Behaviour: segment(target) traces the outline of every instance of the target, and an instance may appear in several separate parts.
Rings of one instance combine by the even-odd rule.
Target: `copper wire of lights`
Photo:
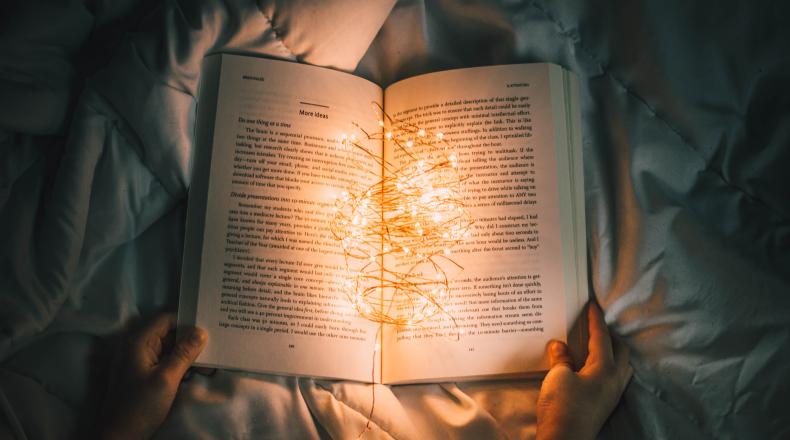
[[[363,136],[342,134],[338,147],[345,150],[350,164],[364,170],[358,155],[371,157],[381,168],[380,180],[371,185],[353,185],[336,198],[330,231],[342,247],[348,276],[342,286],[351,304],[362,317],[378,323],[410,327],[418,325],[442,312],[455,322],[446,309],[450,296],[449,280],[463,268],[452,259],[453,248],[468,237],[473,222],[460,192],[465,178],[459,174],[457,157],[440,132],[427,131],[410,123],[390,118],[377,105],[382,130],[371,134],[354,124]],[[366,144],[375,145],[378,150],[383,142],[392,144],[393,157],[384,157],[368,148]]]

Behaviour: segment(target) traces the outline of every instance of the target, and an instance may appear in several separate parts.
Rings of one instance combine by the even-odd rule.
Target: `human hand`
[[[99,429],[99,439],[139,439],[150,438],[164,421],[172,405],[180,382],[187,370],[206,344],[207,336],[204,330],[197,328],[179,331],[179,338],[175,340],[176,315],[172,314],[160,314],[131,331],[116,354],[110,373],[109,383]]]
[[[554,340],[549,345],[550,369],[543,381],[537,403],[537,428],[536,439],[541,440],[571,439],[575,440],[594,439],[606,420],[614,409],[634,371],[628,362],[629,357],[627,348],[620,340],[616,340],[613,346],[602,312],[597,304],[589,303],[588,308],[589,331],[588,356],[584,365],[577,373],[573,369],[573,362],[566,344]]]

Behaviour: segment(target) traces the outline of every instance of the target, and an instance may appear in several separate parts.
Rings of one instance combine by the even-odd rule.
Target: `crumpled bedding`
[[[209,0],[156,3],[146,0],[116,2],[11,2],[0,22],[0,369],[0,437],[61,438],[88,432],[99,408],[114,338],[129,319],[176,308],[199,67],[204,54],[217,51],[259,54],[350,71],[384,85],[411,75],[450,68],[522,62],[553,62],[575,71],[581,83],[590,284],[612,330],[630,346],[635,374],[620,404],[602,431],[601,438],[790,438],[790,349],[790,137],[789,6],[783,2],[513,1],[346,1],[342,2]],[[369,385],[220,371],[209,377],[195,375],[183,385],[160,438],[356,438],[366,424],[372,398]],[[369,438],[533,438],[538,380],[378,387]]]

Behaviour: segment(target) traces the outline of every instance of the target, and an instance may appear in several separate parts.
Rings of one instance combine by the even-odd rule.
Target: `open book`
[[[577,85],[571,74],[554,64],[528,64],[470,68],[419,75],[382,88],[372,82],[342,72],[278,60],[222,54],[205,58],[197,107],[196,146],[189,197],[178,324],[200,326],[208,331],[210,341],[196,363],[204,366],[392,384],[437,381],[516,377],[547,370],[546,345],[550,339],[566,340],[574,351],[583,350],[582,333],[574,330],[587,298],[586,254],[580,116]],[[358,163],[351,167],[337,147],[341,134],[353,130],[353,123],[371,134],[381,129],[370,105],[377,102],[387,115],[442,133],[457,154],[459,171],[467,177],[463,196],[475,222],[470,239],[453,251],[453,260],[465,269],[451,281],[447,310],[456,323],[442,313],[420,327],[408,328],[380,324],[360,318],[343,292],[345,272],[342,248],[329,232],[335,197],[352,183],[370,180],[373,174]],[[385,158],[392,155],[392,145],[383,140],[378,147]],[[459,339],[453,330],[464,329]]]

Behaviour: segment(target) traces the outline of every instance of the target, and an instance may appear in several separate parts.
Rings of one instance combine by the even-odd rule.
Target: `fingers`
[[[596,303],[591,302],[588,306],[588,325],[589,331],[588,356],[584,366],[585,369],[607,367],[614,367],[614,358],[611,340],[607,326],[604,319],[603,313],[600,308]]]
[[[147,328],[147,333],[160,339],[164,339],[171,330],[176,327],[177,315],[174,313],[161,313],[154,316]]]
[[[560,341],[554,340],[549,343],[548,350],[550,366],[550,369],[560,366],[564,366],[572,370],[573,370],[573,360],[569,352],[567,345]]]
[[[145,368],[149,368],[156,364],[162,352],[163,344],[163,340],[167,335],[176,325],[176,315],[171,313],[157,314],[149,320],[145,322],[135,331],[131,334],[131,347],[133,351],[133,358]]]
[[[633,375],[633,369],[629,362],[630,356],[630,352],[628,346],[619,338],[614,338],[614,359],[620,392],[624,390]]]
[[[614,380],[618,391],[618,396],[622,393],[633,375],[633,369],[629,362],[629,350],[626,344],[619,338],[610,336],[600,307],[592,303],[588,307],[588,312],[590,339],[588,346],[589,352],[587,360],[581,372],[597,375],[602,373]]]
[[[207,343],[207,334],[204,329],[196,328],[191,328],[180,331],[172,352],[163,358],[160,364],[160,373],[167,377],[171,383],[178,383],[191,365],[201,352]]]

